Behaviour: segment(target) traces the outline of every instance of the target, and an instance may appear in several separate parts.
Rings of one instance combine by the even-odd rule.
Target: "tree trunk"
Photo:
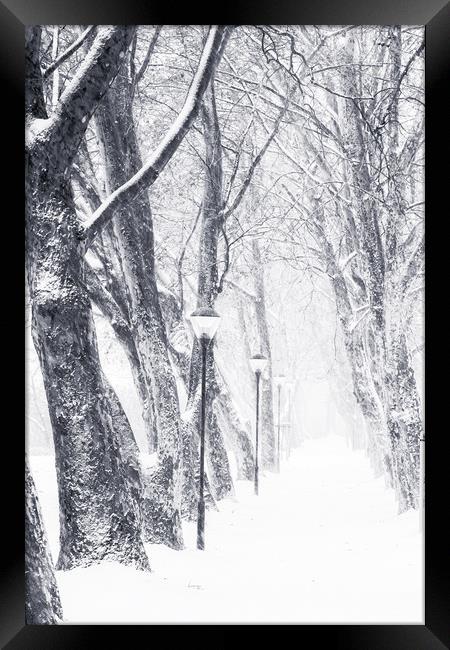
[[[127,479],[131,489],[133,498],[140,508],[142,508],[143,489],[142,476],[142,471],[139,459],[139,449],[134,437],[133,431],[123,408],[114,390],[103,373],[102,374],[107,396],[111,405],[112,419],[119,438],[119,444],[123,461],[126,471]]]
[[[174,548],[183,548],[180,513],[181,485],[181,425],[176,382],[169,359],[167,335],[160,307],[155,275],[153,229],[150,205],[145,191],[135,202],[132,209],[122,208],[114,219],[114,229],[124,273],[124,278],[131,301],[130,316],[133,339],[141,371],[145,378],[145,386],[152,391],[147,402],[158,405],[154,412],[155,417],[158,464],[144,479],[145,489],[145,521],[144,535],[146,540],[155,543],[164,543]],[[125,78],[118,78],[114,87],[99,109],[97,118],[105,152],[105,160],[110,188],[113,192],[142,166],[132,115],[128,85]]]
[[[202,108],[203,122],[203,131],[206,151],[204,196],[202,206],[198,282],[198,307],[214,307],[218,291],[218,241],[221,224],[222,190],[222,154],[219,129],[213,88],[211,86],[206,93],[205,104]],[[208,346],[207,357],[206,432],[206,463],[211,481],[214,498],[221,499],[234,493],[228,458],[214,403],[219,393],[214,366],[214,341]],[[201,355],[199,342],[195,339],[191,356],[188,404],[192,405],[197,398],[200,383]],[[194,420],[199,426],[197,409],[192,409]]]
[[[419,504],[420,461],[420,441],[423,436],[423,431],[417,387],[406,337],[405,292],[402,281],[401,255],[399,248],[399,236],[406,218],[406,177],[400,168],[398,157],[399,125],[398,92],[390,103],[388,160],[389,170],[387,193],[386,263],[386,288],[385,292],[386,312],[386,377],[387,425],[391,442],[399,497],[400,513],[410,508],[417,508]],[[391,39],[389,53],[391,64],[390,80],[394,88],[399,87],[401,71],[401,30],[399,26],[392,26],[389,31]]]
[[[350,173],[354,203],[358,211],[359,237],[364,263],[364,270],[372,319],[367,327],[365,361],[370,368],[366,376],[372,376],[375,396],[381,405],[384,435],[379,435],[382,445],[378,447],[397,493],[401,511],[417,507],[419,479],[419,450],[422,428],[417,391],[405,334],[402,297],[398,285],[401,276],[398,242],[398,233],[405,220],[404,202],[405,182],[402,174],[398,174],[398,105],[396,96],[390,104],[388,131],[390,139],[386,157],[388,167],[387,198],[387,219],[384,248],[381,236],[382,211],[374,198],[376,191],[367,163],[377,159],[378,153],[370,149],[376,145],[363,134],[361,115],[356,101],[346,103],[345,133],[347,137],[346,149],[350,159]],[[401,60],[401,33],[398,26],[390,27],[391,44],[389,52],[391,85],[395,88],[399,84]],[[350,67],[345,75],[345,93],[356,97],[354,71]]]
[[[386,386],[388,405],[388,413],[387,424],[392,447],[399,493],[399,508],[401,513],[410,508],[418,508],[419,502],[420,458],[420,441],[423,436],[423,432],[418,393],[410,355],[407,344],[405,332],[399,317],[400,310],[392,314],[388,321],[389,326],[388,331]]]
[[[242,424],[236,411],[233,404],[232,398],[224,380],[221,376],[218,380],[219,390],[216,402],[216,409],[222,431],[227,432],[231,448],[233,449],[237,465],[237,478],[243,480],[252,480],[254,476],[254,452],[248,432]]]
[[[42,516],[34,483],[26,462],[25,471],[25,608],[25,621],[27,625],[46,624],[57,624],[62,622],[63,615],[60,597],[46,535],[42,520]]]
[[[86,264],[86,287],[92,300],[100,310],[111,326],[118,341],[122,346],[128,360],[141,407],[141,413],[150,453],[156,451],[157,442],[156,431],[156,416],[153,396],[149,384],[149,380],[144,372],[134,340],[128,310],[122,301],[116,302],[111,293],[107,291],[91,268]],[[115,278],[114,285],[117,296],[118,284],[121,279]],[[120,286],[120,291],[128,288]]]
[[[94,326],[89,298],[83,288],[83,257],[77,254],[77,222],[70,192],[61,179],[52,178],[51,186],[36,188],[29,168],[28,196],[40,197],[29,206],[28,233],[28,272],[33,318],[33,337],[40,360],[53,430],[58,481],[60,509],[60,554],[57,566],[65,569],[98,561],[106,557],[144,568],[148,565],[140,535],[139,506],[132,497],[112,416],[112,409],[101,373]],[[33,161],[33,168],[45,169],[41,163]]]
[[[315,198],[314,203],[316,219],[315,235],[321,247],[326,268],[335,297],[337,313],[343,332],[345,348],[350,365],[353,387],[353,392],[368,426],[368,452],[376,475],[380,475],[383,470],[390,476],[392,472],[391,452],[388,439],[384,404],[380,395],[380,387],[374,377],[374,359],[380,364],[380,358],[370,346],[373,339],[372,330],[368,337],[366,331],[354,323],[354,315],[348,282],[337,262],[335,251],[326,234],[326,226],[322,207],[319,200]],[[382,375],[379,364],[376,368],[378,376]],[[384,326],[378,331],[381,335],[384,331]]]
[[[252,249],[254,261],[254,268],[253,273],[256,298],[255,306],[257,331],[258,333],[260,353],[264,355],[268,360],[268,367],[261,379],[261,448],[263,465],[269,469],[273,469],[275,462],[275,442],[273,408],[273,396],[272,363],[270,339],[267,319],[265,299],[264,272],[259,245],[256,239],[252,239]]]
[[[32,304],[32,327],[34,343],[40,360],[54,440],[60,511],[60,550],[57,567],[63,569],[89,565],[107,558],[144,569],[150,568],[141,539],[139,506],[133,496],[113,419],[113,410],[101,372],[90,301],[85,289],[83,248],[79,239],[80,231],[68,178],[73,159],[89,118],[118,68],[119,56],[128,43],[126,35],[120,28],[101,28],[79,74],[62,96],[61,115],[47,119],[43,98],[39,62],[39,27],[27,29],[27,74],[26,95],[27,117],[26,160],[27,272]]]

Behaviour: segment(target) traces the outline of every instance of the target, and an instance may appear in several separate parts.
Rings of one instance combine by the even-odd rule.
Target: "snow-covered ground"
[[[235,499],[219,502],[219,512],[207,512],[206,551],[195,550],[195,525],[185,525],[185,551],[174,551],[158,545],[147,545],[152,571],[146,574],[114,563],[57,573],[66,623],[77,623],[289,622],[298,623],[423,623],[423,548],[418,515],[412,512],[398,516],[393,492],[386,489],[383,478],[375,479],[364,451],[352,451],[341,437],[329,436],[324,438],[308,440],[283,463],[281,475],[266,473],[260,481],[260,497],[253,496],[251,482],[237,481]],[[58,514],[54,465],[52,456],[31,456],[31,463],[54,559],[58,549]]]

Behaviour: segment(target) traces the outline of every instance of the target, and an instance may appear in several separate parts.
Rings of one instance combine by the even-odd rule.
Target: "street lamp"
[[[211,308],[206,307],[195,310],[190,316],[190,320],[196,337],[200,343],[202,352],[201,402],[200,456],[200,468],[199,491],[197,528],[197,549],[204,550],[205,507],[204,496],[204,467],[205,433],[206,397],[206,361],[208,345],[213,338],[217,330],[220,320],[220,315]]]
[[[277,450],[276,471],[279,472],[280,470],[280,439],[281,417],[280,407],[281,401],[281,388],[285,381],[285,376],[281,374],[275,377],[274,376],[274,381],[277,387],[278,393],[278,404],[277,408],[278,414],[277,440]]]
[[[251,367],[256,377],[256,428],[255,453],[254,487],[255,495],[258,495],[258,471],[259,470],[258,459],[259,413],[259,387],[261,375],[267,363],[267,359],[261,354],[257,354],[250,359]]]

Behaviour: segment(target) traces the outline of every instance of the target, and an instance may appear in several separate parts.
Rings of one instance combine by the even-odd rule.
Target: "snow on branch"
[[[349,332],[353,332],[358,325],[371,313],[370,311],[370,307],[366,305],[356,311],[362,311],[362,314],[358,316],[355,315],[350,322],[349,321],[348,328]]]
[[[343,272],[347,266],[356,255],[357,257],[357,251],[354,251],[351,253],[339,263],[340,268],[341,272]]]
[[[185,100],[183,107],[163,139],[138,172],[109,196],[92,215],[86,224],[82,237],[85,241],[86,251],[100,230],[109,222],[118,209],[137,198],[140,193],[150,187],[158,177],[186,135],[198,112],[204,94],[219,59],[218,53],[223,48],[224,42],[228,35],[228,28],[213,26],[210,30],[195,74]]]
[[[243,287],[236,282],[226,277],[225,282],[228,284],[248,298],[249,298],[253,301],[257,301],[257,296],[244,287]]]
[[[114,76],[116,58],[121,56],[131,40],[132,30],[124,26],[102,27],[98,32],[84,60],[73,78],[61,96],[59,102],[51,119],[53,128],[63,128],[66,133],[73,131],[74,123],[77,123],[78,129],[84,131],[90,117],[97,106],[100,99],[107,89],[109,83]]]
[[[92,32],[97,28],[96,24],[87,28],[78,38],[74,40],[68,48],[47,67],[43,73],[43,80],[45,80],[65,61],[78,50]]]

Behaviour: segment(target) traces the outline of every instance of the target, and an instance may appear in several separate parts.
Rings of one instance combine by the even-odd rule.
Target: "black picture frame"
[[[439,404],[447,406],[443,395],[449,380],[432,381],[431,366],[433,358],[441,365],[447,334],[439,331],[440,317],[433,322],[435,333],[431,336],[429,329],[434,295],[441,311],[443,294],[435,290],[435,279],[439,278],[438,260],[446,261],[446,249],[439,251],[439,245],[449,246],[441,234],[441,228],[448,217],[448,125],[450,114],[443,92],[450,79],[450,6],[443,0],[375,0],[362,2],[357,0],[317,0],[305,2],[291,0],[250,2],[204,8],[186,3],[183,12],[172,3],[147,3],[137,0],[118,1],[58,0],[1,0],[0,5],[0,63],[3,75],[2,109],[6,112],[1,124],[7,169],[3,178],[3,252],[13,251],[13,241],[19,247],[23,237],[21,200],[23,196],[23,150],[19,143],[23,137],[24,26],[30,24],[200,24],[208,22],[224,24],[407,24],[426,26],[426,195],[427,253],[426,307],[427,355],[425,365],[426,389],[426,444],[425,625],[296,625],[295,642],[305,647],[318,646],[349,650],[439,650],[450,647],[449,570],[450,545],[444,522],[448,517],[448,456],[445,452],[449,427],[438,426],[436,415]],[[133,637],[139,630],[147,645],[156,642],[141,625],[91,625],[29,626],[24,624],[24,439],[19,422],[20,408],[14,407],[13,425],[3,428],[3,467],[11,470],[2,501],[2,541],[6,543],[1,581],[0,645],[10,650],[46,648],[89,648],[110,643],[134,647]],[[22,335],[23,257],[14,253],[10,267],[2,254],[6,277],[4,298],[8,316],[1,319],[3,350],[11,358],[4,361],[4,373],[9,377],[16,368],[20,379],[10,387],[10,395],[24,396],[22,366],[19,361],[23,343]],[[227,643],[232,625],[224,627],[220,635],[208,634],[201,643]],[[5,136],[11,137],[11,146],[4,145]],[[11,197],[11,208],[6,209],[7,194]],[[13,408],[9,400],[5,402],[9,411]],[[176,643],[171,635],[169,645]]]

